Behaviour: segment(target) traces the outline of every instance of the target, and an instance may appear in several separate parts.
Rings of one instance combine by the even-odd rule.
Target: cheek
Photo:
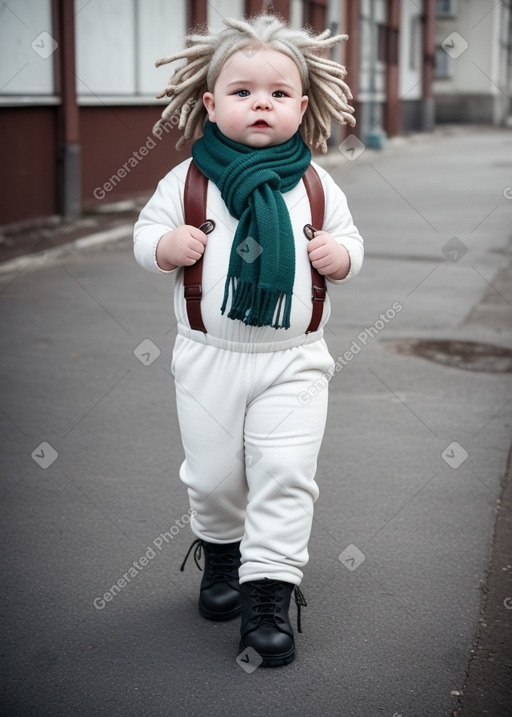
[[[227,108],[223,108],[217,111],[216,116],[216,122],[221,125],[227,129],[235,129],[239,127],[241,114],[240,110],[236,107],[231,107]]]
[[[283,118],[283,124],[285,124],[287,128],[297,128],[300,124],[302,120],[302,113],[299,108],[296,108],[292,111],[288,112],[286,118]]]

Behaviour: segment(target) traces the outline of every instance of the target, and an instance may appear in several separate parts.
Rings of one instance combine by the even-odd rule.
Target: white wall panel
[[[184,47],[184,39],[186,32],[186,2],[171,2],[167,0],[139,0],[137,17],[138,21],[138,66],[139,70],[138,87],[140,93],[154,96],[158,90],[162,90],[174,69],[184,62],[176,63],[155,69],[155,61],[163,57],[171,55]]]
[[[8,3],[0,2],[0,95],[54,95],[53,53],[55,44],[52,33],[51,0],[9,0]]]
[[[422,98],[422,79],[423,39],[421,15],[421,9],[407,0],[402,0],[401,6],[400,27],[399,70],[399,95],[406,100],[415,100]]]
[[[134,94],[136,90],[135,53],[135,0],[81,0],[77,3],[76,26],[76,43],[77,55],[76,59],[77,91],[79,95],[127,95]]]
[[[214,2],[208,2],[207,9],[207,21],[210,30],[215,31],[221,30],[226,27],[223,23],[223,18],[230,18],[243,19],[245,6],[244,0],[217,0]]]

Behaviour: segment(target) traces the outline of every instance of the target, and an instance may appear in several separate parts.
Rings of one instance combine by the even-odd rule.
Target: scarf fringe
[[[228,318],[237,319],[250,326],[270,326],[276,329],[282,328],[288,329],[290,325],[292,294],[266,285],[256,285],[252,282],[234,277],[228,277],[225,287],[224,298],[220,313],[224,314],[231,289],[232,297],[231,307],[228,313]]]

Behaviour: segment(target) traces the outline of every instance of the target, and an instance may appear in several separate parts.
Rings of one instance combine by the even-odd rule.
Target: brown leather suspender
[[[211,232],[215,226],[214,222],[206,219],[206,214],[208,179],[197,167],[192,160],[189,167],[186,179],[184,193],[184,216],[186,224],[198,227],[207,233]],[[184,292],[187,310],[187,314],[191,328],[206,333],[201,311],[202,285],[202,268],[203,258],[201,257],[194,265],[184,267]],[[311,209],[312,227],[308,226],[313,232],[305,232],[309,239],[313,239],[314,229],[322,228],[324,219],[325,203],[323,188],[317,172],[310,164],[303,178]],[[312,290],[312,312],[311,321],[305,333],[310,333],[316,331],[320,325],[326,293],[325,279],[311,264]]]
[[[206,211],[208,179],[197,167],[192,160],[188,169],[184,191],[184,213],[185,223],[197,227],[202,226],[206,219]],[[184,267],[184,292],[188,317],[191,328],[207,333],[203,323],[201,309],[203,256],[193,265]]]
[[[310,164],[303,177],[303,181],[305,186],[311,208],[312,224],[313,229],[322,229],[324,220],[325,206],[325,201],[323,187],[317,172]],[[322,316],[326,293],[325,276],[319,274],[317,270],[310,263],[312,282],[312,314],[309,326],[306,330],[306,334],[316,331],[319,327]]]

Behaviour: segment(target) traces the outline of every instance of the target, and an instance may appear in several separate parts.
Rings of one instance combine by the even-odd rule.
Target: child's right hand
[[[170,271],[181,266],[188,266],[192,265],[198,261],[204,253],[207,241],[207,235],[199,229],[190,225],[183,225],[165,234],[160,239],[156,251],[156,260],[159,267],[165,271]]]

